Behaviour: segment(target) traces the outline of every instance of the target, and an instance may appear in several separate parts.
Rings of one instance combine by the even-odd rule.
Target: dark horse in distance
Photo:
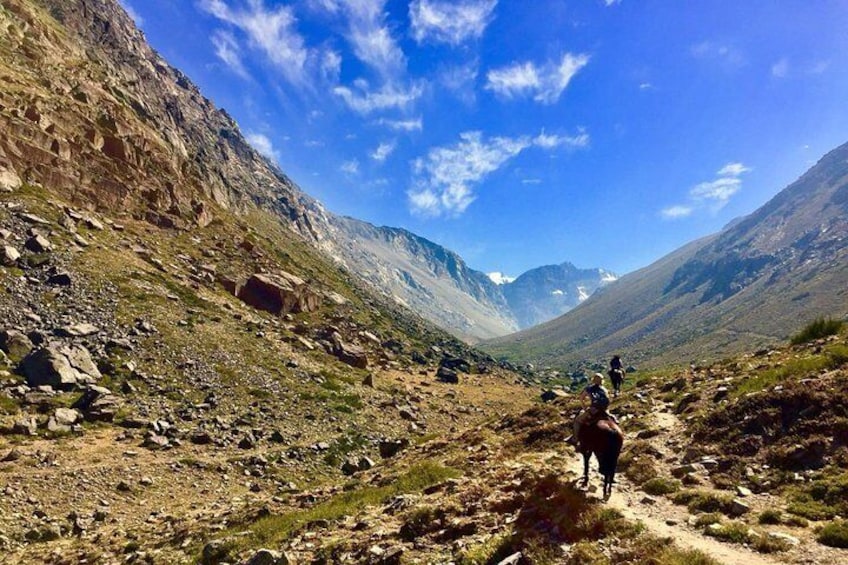
[[[602,417],[596,421],[583,426],[579,435],[579,445],[578,449],[583,456],[584,462],[584,475],[582,479],[583,486],[587,486],[589,479],[589,464],[592,453],[594,454],[598,462],[600,474],[604,476],[603,493],[604,500],[608,499],[611,494],[619,457],[623,443],[623,433],[617,424],[607,417]]]
[[[619,396],[624,378],[624,371],[621,369],[612,369],[608,371],[608,375],[610,379],[613,386],[614,396]]]

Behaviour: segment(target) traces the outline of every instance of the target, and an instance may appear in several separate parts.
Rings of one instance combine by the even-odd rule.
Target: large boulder
[[[23,359],[21,366],[29,386],[34,387],[46,385],[55,389],[70,390],[88,384],[92,384],[101,378],[101,374],[93,362],[87,349],[81,346],[68,346],[62,347],[48,346],[32,352]]]
[[[88,386],[82,396],[71,407],[80,410],[87,421],[104,421],[109,422],[113,421],[121,403],[119,398],[111,394],[111,391],[103,387],[97,386]]]
[[[345,343],[338,332],[334,332],[331,336],[332,348],[331,353],[344,363],[357,368],[364,369],[368,368],[368,359],[364,349],[356,345]]]
[[[32,350],[34,346],[29,337],[19,331],[12,329],[0,331],[0,350],[7,354],[10,359],[15,363],[19,362],[27,356]]]
[[[317,310],[321,304],[321,296],[315,292],[301,279],[288,273],[282,271],[276,274],[253,274],[244,285],[236,288],[238,298],[255,308],[279,315],[289,313],[311,312]]]

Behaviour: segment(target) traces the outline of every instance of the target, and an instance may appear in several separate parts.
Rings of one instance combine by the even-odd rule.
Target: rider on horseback
[[[610,362],[610,368],[607,374],[608,374],[613,385],[614,393],[616,397],[619,395],[625,372],[623,368],[623,364],[619,355],[614,355]]]
[[[578,445],[579,441],[579,435],[581,427],[587,423],[596,421],[603,418],[609,418],[614,422],[618,422],[612,415],[606,412],[610,402],[608,390],[603,386],[603,375],[600,373],[595,373],[592,378],[592,384],[586,387],[582,392],[579,398],[585,403],[590,402],[589,408],[585,410],[575,419],[573,429],[572,444]]]

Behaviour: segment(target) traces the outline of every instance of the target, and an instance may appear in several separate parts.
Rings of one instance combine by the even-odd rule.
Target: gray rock
[[[99,328],[91,324],[84,323],[62,327],[57,330],[58,334],[65,337],[86,337],[100,332]]]
[[[57,408],[52,417],[61,425],[71,426],[77,423],[81,419],[81,415],[77,410],[70,408]]]
[[[21,256],[19,252],[12,246],[5,245],[0,248],[0,264],[7,266],[14,266]]]
[[[517,565],[520,563],[523,556],[522,552],[517,552],[510,555],[504,559],[498,562],[498,565]]]
[[[6,353],[13,362],[18,362],[25,358],[32,350],[34,346],[29,337],[25,335],[22,332],[12,329],[0,331],[0,350]]]
[[[22,181],[15,171],[5,166],[0,166],[0,191],[5,192],[13,192],[22,186]]]
[[[452,384],[459,384],[459,377],[457,371],[447,367],[443,366],[438,369],[436,376],[437,380],[441,382]]]
[[[750,508],[749,504],[737,498],[733,499],[731,507],[729,510],[732,515],[736,516],[740,516],[750,512]]]
[[[55,389],[71,390],[79,385],[80,373],[72,366],[67,357],[54,348],[48,347],[31,352],[22,362],[22,368],[28,385],[32,387],[47,385]]]
[[[52,243],[43,236],[39,234],[34,236],[27,240],[25,244],[25,248],[35,253],[44,253],[52,250]]]
[[[288,565],[291,563],[290,559],[286,554],[266,549],[259,549],[247,562],[246,560],[245,565]]]
[[[769,532],[768,535],[769,538],[782,541],[787,543],[792,546],[796,546],[800,544],[800,540],[797,538],[788,534],[780,532]]]

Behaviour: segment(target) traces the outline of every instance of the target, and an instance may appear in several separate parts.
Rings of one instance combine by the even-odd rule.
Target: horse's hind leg
[[[584,465],[584,472],[582,480],[582,483],[584,487],[588,485],[589,477],[589,465],[591,454],[589,453],[583,453]]]

